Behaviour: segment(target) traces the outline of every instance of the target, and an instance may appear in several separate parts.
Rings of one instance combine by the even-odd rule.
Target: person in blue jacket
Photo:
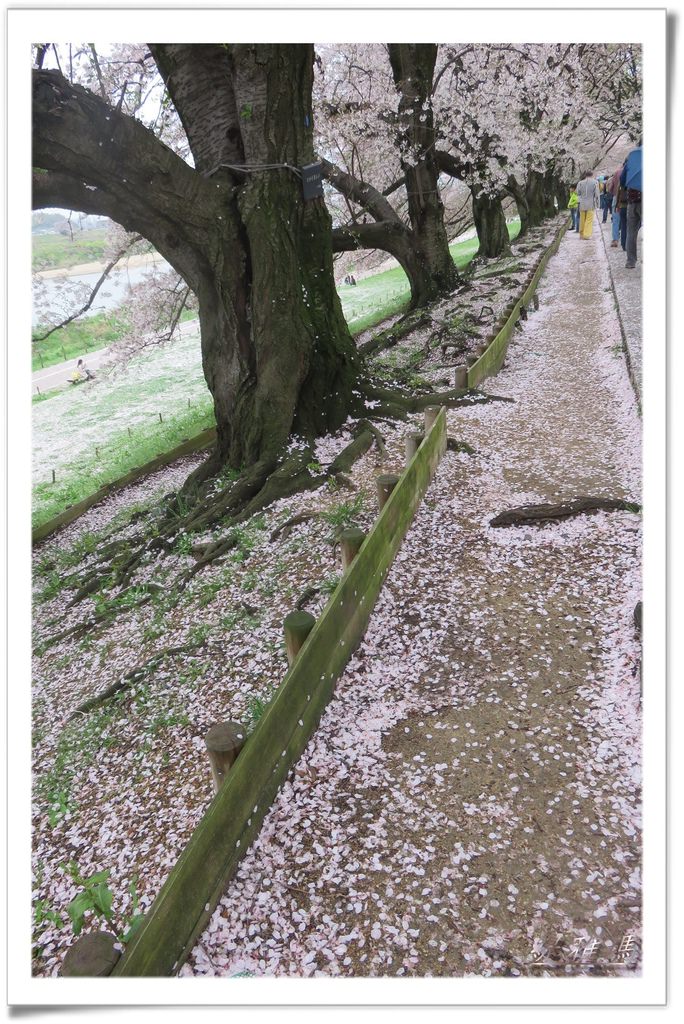
[[[637,237],[642,224],[642,152],[641,139],[638,146],[628,154],[620,179],[620,183],[627,192],[627,203],[626,268],[631,269],[636,268],[637,252]]]

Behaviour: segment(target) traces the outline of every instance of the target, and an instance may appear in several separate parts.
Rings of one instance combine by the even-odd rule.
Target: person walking
[[[571,217],[571,225],[570,230],[579,231],[579,208],[578,204],[579,202],[576,190],[573,188],[570,193],[568,207]]]
[[[640,140],[639,145],[628,154],[623,172],[624,182],[627,192],[627,197],[626,268],[632,269],[636,268],[637,254],[637,237],[642,224],[642,149]]]
[[[620,216],[618,208],[618,194],[620,186],[619,183],[622,167],[620,167],[615,172],[609,181],[607,186],[607,190],[610,196],[611,206],[611,235],[612,233],[611,247],[615,248],[619,245],[620,227]]]
[[[591,171],[587,171],[583,176],[582,180],[578,184],[576,190],[578,197],[579,205],[580,229],[580,238],[584,239],[588,239],[592,236],[594,210],[597,191],[597,185]]]
[[[610,210],[611,198],[607,190],[607,178],[604,174],[599,180],[600,204],[603,214],[602,219],[602,223],[606,223],[609,210]]]

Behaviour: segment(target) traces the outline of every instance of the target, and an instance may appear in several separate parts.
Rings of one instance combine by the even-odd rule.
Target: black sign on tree
[[[303,195],[304,199],[307,200],[323,197],[322,173],[321,175],[322,168],[320,163],[312,163],[301,168]]]

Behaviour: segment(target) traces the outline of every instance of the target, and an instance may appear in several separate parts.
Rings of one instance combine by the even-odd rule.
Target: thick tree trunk
[[[541,173],[533,170],[529,172],[525,190],[525,199],[527,207],[527,226],[531,228],[540,225],[548,214],[548,202],[545,196],[544,181]]]
[[[472,198],[473,217],[479,242],[479,248],[478,255],[485,258],[497,257],[510,250],[510,243],[505,216],[500,196],[493,197],[481,192],[478,196],[473,189]]]
[[[545,217],[553,217],[556,213],[556,189],[557,191],[556,177],[552,167],[544,173],[543,180],[542,193],[544,213]]]
[[[60,205],[105,214],[149,239],[187,281],[199,300],[203,368],[214,402],[217,424],[216,465],[274,467],[292,431],[309,438],[341,425],[351,409],[358,362],[334,285],[330,219],[322,198],[304,201],[299,176],[291,170],[313,162],[311,94],[314,48],[308,44],[208,46],[149,44],[193,148],[193,170],[138,123],[55,72],[34,72],[34,166],[48,173],[35,175],[34,205]]]
[[[506,191],[515,202],[520,220],[520,229],[517,236],[517,241],[525,236],[529,230],[530,224],[529,209],[524,189],[514,177],[510,176],[507,183]]]
[[[431,97],[437,46],[433,44],[389,44],[388,49],[395,83],[400,94],[398,117],[401,131],[400,144],[411,228],[416,261],[423,269],[422,277],[412,294],[412,306],[422,305],[455,288],[458,277],[449,249],[444,220],[444,209],[438,188],[439,170],[435,150],[434,124]]]

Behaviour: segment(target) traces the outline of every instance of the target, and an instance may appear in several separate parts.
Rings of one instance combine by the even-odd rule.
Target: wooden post
[[[316,622],[314,616],[304,610],[292,612],[285,617],[284,624],[284,632],[289,666],[292,665],[296,657]]]
[[[161,412],[157,415],[159,415],[159,422],[162,423],[163,421],[162,414]]]
[[[467,375],[468,371],[466,365],[461,365],[455,368],[455,385],[456,389],[467,389]]]
[[[364,531],[357,527],[352,527],[342,531],[339,538],[340,543],[342,566],[342,570],[345,571],[349,568],[353,560],[357,554],[364,540],[366,535]]]
[[[52,483],[55,483],[56,481],[56,472],[53,468],[52,470]]]
[[[376,489],[379,511],[383,508],[390,496],[399,479],[398,475],[390,474],[387,474],[376,477]]]
[[[424,439],[424,434],[415,432],[406,436],[405,441],[405,448],[406,464],[408,464],[415,455],[420,445]]]
[[[40,388],[37,384],[36,386],[36,390],[38,395],[41,395]]]
[[[425,431],[427,434],[434,424],[440,411],[440,407],[436,406],[429,406],[425,408],[424,413]]]
[[[96,931],[81,936],[73,945],[68,948],[59,973],[60,977],[100,977],[110,975],[122,953],[113,947],[118,941],[116,936],[108,932]]]
[[[223,783],[228,772],[234,763],[246,740],[246,730],[239,722],[229,721],[224,723],[214,724],[205,735],[205,743],[209,756],[214,787],[216,794]]]

